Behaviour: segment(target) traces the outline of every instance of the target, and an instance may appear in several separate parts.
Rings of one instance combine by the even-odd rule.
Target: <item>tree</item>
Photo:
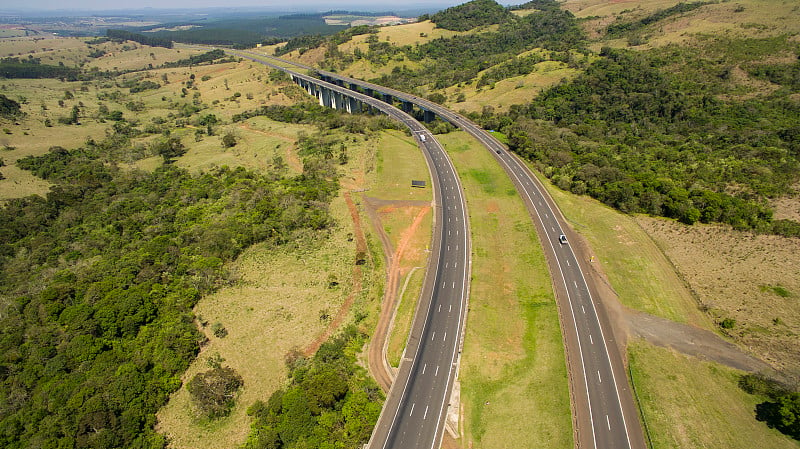
[[[229,131],[222,137],[222,141],[223,147],[228,148],[234,147],[237,143],[236,135],[232,134],[234,133]]]
[[[236,371],[229,367],[220,367],[195,375],[186,386],[194,403],[203,415],[209,418],[215,418],[226,416],[234,405],[237,392],[243,385],[243,381]]]
[[[79,122],[80,108],[76,105],[74,105],[71,111],[70,118],[70,123],[73,124],[79,124]]]
[[[788,435],[797,440],[800,440],[800,393],[791,393],[778,396],[772,401],[766,401],[761,403],[756,406],[756,416],[758,420],[766,422],[768,426],[776,429]]]
[[[20,114],[21,110],[20,105],[17,101],[10,99],[4,95],[0,93],[0,117],[12,118]]]
[[[171,163],[176,158],[181,156],[187,152],[179,137],[171,136],[167,138],[162,138],[154,142],[153,143],[153,148],[155,153],[163,157],[165,163]]]

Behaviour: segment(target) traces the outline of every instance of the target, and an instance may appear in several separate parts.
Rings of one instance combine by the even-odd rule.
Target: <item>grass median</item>
[[[573,448],[572,425],[566,368],[557,308],[544,256],[532,222],[508,177],[485,149],[462,131],[436,137],[447,149],[460,175],[467,198],[473,248],[470,300],[460,377],[462,405],[464,414],[463,447],[501,448],[505,447]]]

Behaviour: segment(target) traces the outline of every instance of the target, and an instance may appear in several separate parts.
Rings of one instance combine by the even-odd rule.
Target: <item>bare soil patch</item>
[[[385,351],[386,343],[391,331],[398,300],[398,294],[401,281],[418,262],[421,255],[420,248],[412,244],[420,229],[424,218],[431,210],[430,201],[395,201],[364,197],[367,213],[382,243],[386,260],[386,283],[378,323],[370,341],[369,356],[369,370],[384,391],[388,391],[395,377],[388,363]],[[401,230],[397,245],[393,244],[382,224],[381,217],[399,213],[408,218],[407,227]]]

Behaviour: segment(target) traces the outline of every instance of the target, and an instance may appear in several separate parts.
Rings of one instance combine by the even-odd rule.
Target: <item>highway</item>
[[[391,95],[433,112],[474,137],[490,151],[509,175],[527,206],[550,264],[551,275],[559,302],[562,330],[566,348],[570,373],[574,420],[577,431],[576,447],[600,449],[645,449],[646,445],[619,349],[614,342],[609,323],[604,311],[597,308],[592,293],[596,288],[588,282],[581,265],[588,262],[577,258],[568,241],[574,236],[557,207],[528,167],[493,136],[466,118],[428,100],[378,85],[278,59],[347,83]],[[558,242],[561,235],[567,236],[567,244]]]
[[[402,362],[368,446],[375,449],[404,448],[435,449],[441,444],[450,394],[456,376],[467,307],[471,248],[466,207],[459,178],[444,149],[422,124],[406,113],[380,100],[327,83],[262,60],[262,55],[245,52],[227,51],[232,54],[284,71],[338,92],[345,93],[385,113],[408,127],[425,155],[431,175],[435,209],[434,228],[430,258],[422,292]]]

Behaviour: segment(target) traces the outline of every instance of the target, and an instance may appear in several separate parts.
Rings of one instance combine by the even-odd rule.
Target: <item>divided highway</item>
[[[431,175],[435,210],[434,235],[428,269],[414,321],[402,362],[368,446],[372,449],[431,449],[438,448],[442,440],[450,394],[457,370],[468,299],[471,249],[465,202],[460,182],[454,167],[442,147],[423,125],[406,113],[380,100],[296,72],[284,67],[264,61],[262,55],[246,52],[227,51],[232,54],[263,64],[352,97],[381,111],[402,123],[410,129],[426,158]]]
[[[550,263],[551,272],[558,299],[570,371],[574,421],[577,429],[576,446],[581,448],[622,449],[644,449],[646,445],[619,349],[614,342],[608,318],[595,305],[592,293],[596,288],[588,282],[581,265],[587,261],[578,259],[568,242],[560,244],[559,237],[572,235],[562,215],[542,186],[525,164],[494,137],[466,118],[430,101],[382,86],[278,59],[284,63],[289,63],[342,81],[349,86],[357,86],[413,103],[464,130],[480,141],[495,157],[511,178],[528,209]]]

